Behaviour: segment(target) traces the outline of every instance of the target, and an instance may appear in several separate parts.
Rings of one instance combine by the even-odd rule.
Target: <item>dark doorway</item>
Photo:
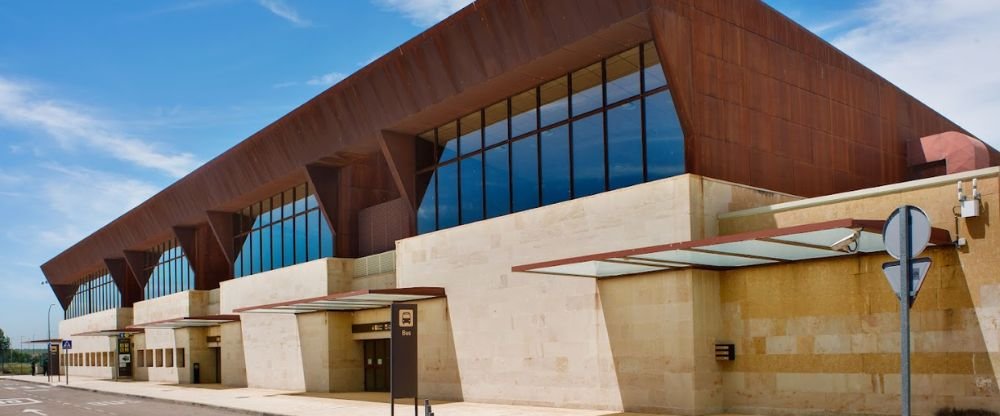
[[[214,354],[215,368],[215,383],[222,383],[221,374],[221,362],[222,364],[221,355],[221,348],[211,348]]]
[[[363,340],[364,354],[365,386],[365,391],[378,392],[389,392],[389,339],[379,339],[375,340]]]

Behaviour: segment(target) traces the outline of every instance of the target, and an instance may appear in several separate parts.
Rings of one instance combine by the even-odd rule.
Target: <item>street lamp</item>
[[[54,303],[49,305],[47,319],[47,328],[48,368],[48,382],[51,382],[51,375],[53,367],[53,360],[51,348],[52,341],[51,332],[51,313],[52,307],[56,305]]]

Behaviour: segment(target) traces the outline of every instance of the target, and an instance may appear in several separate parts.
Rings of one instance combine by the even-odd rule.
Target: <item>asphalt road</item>
[[[240,415],[241,413],[190,405],[178,404],[65,388],[7,380],[0,380],[0,416],[94,416],[129,416],[133,415],[154,416],[177,416]]]

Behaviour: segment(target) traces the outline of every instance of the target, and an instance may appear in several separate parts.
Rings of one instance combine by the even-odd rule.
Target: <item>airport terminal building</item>
[[[883,221],[899,204],[914,204],[926,210],[934,228],[925,255],[934,262],[912,309],[914,410],[921,415],[949,406],[1000,410],[1000,233],[991,221],[1000,217],[1000,153],[759,0],[477,1],[335,85],[42,265],[66,315],[58,334],[74,344],[61,365],[73,375],[316,392],[385,391],[388,387],[389,306],[395,302],[417,303],[419,310],[419,387],[421,398],[674,414],[829,412],[851,414],[899,414],[899,304],[880,268],[888,259],[881,238]],[[979,211],[962,216],[955,186]]]

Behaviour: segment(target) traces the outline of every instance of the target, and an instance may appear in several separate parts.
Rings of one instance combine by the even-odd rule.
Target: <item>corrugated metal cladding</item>
[[[410,222],[418,195],[414,195],[412,166],[397,154],[388,159],[384,136],[411,137],[481,107],[652,39],[667,76],[685,136],[686,172],[804,196],[815,196],[907,180],[906,143],[919,137],[961,128],[759,0],[547,0],[543,1],[483,0],[472,4],[404,44],[268,126],[43,265],[42,270],[65,306],[75,291],[74,282],[129,250],[144,250],[173,235],[174,226],[201,226],[209,222],[209,212],[231,212],[304,180],[329,184],[323,209],[338,236],[338,252],[354,256],[384,247],[401,232],[399,228],[374,229],[372,215],[391,215],[392,209],[370,208],[404,195]],[[307,175],[307,164],[315,172],[334,170],[323,178]],[[1000,160],[996,150],[990,149],[992,162]],[[403,234],[415,232],[412,222]]]

